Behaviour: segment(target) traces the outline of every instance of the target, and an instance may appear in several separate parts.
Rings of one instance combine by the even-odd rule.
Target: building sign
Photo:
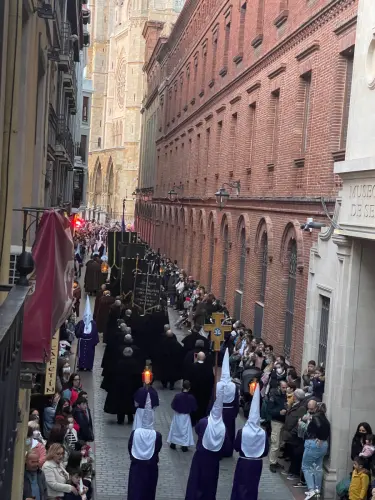
[[[57,364],[57,360],[59,352],[59,330],[57,330],[52,338],[51,347],[51,352],[50,359],[46,365],[46,371],[45,384],[44,395],[54,395],[56,391],[56,386]]]

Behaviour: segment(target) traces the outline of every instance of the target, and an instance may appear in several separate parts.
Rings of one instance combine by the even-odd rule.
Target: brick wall
[[[191,1],[187,3],[159,57],[161,81],[168,78],[159,89],[159,137],[155,145],[157,152],[157,177],[152,204],[147,213],[144,204],[139,203],[137,209],[138,229],[151,238],[154,245],[189,267],[188,271],[204,283],[208,283],[211,272],[210,252],[214,236],[214,256],[212,268],[212,291],[219,295],[223,288],[222,279],[224,252],[223,235],[228,225],[228,266],[225,299],[233,312],[235,292],[239,285],[240,248],[239,236],[243,227],[246,232],[246,263],[241,317],[249,326],[253,326],[255,305],[260,298],[262,239],[267,233],[268,247],[267,275],[262,336],[282,353],[284,340],[291,241],[295,241],[297,249],[296,278],[291,354],[291,361],[299,367],[302,355],[309,250],[318,234],[302,232],[298,226],[309,217],[326,221],[320,198],[333,200],[340,184],[333,174],[333,160],[344,157],[347,109],[350,90],[351,64],[355,33],[356,1],[260,0],[235,4],[212,0],[208,2]],[[240,180],[240,197],[235,197],[233,191],[224,211],[217,208],[214,194],[222,185]],[[180,197],[177,203],[170,203],[166,194],[174,187]]]

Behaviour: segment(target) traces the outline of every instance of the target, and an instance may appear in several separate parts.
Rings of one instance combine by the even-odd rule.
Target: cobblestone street
[[[90,394],[90,405],[92,409],[94,421],[96,468],[96,500],[126,500],[128,474],[130,463],[127,446],[132,427],[127,425],[117,426],[116,417],[104,414],[103,410],[106,393],[100,388],[101,380],[101,363],[104,347],[102,343],[97,346],[93,373],[82,373],[83,384]],[[158,381],[155,386],[159,393],[160,405],[156,412],[155,428],[163,435],[163,446],[160,456],[157,500],[183,500],[185,496],[185,490],[194,449],[186,453],[170,450],[166,441],[173,412],[170,406],[172,400],[178,389],[173,391],[161,389],[161,385]],[[270,500],[275,497],[279,500],[293,500],[292,494],[280,476],[269,471],[268,461],[264,459],[264,465],[260,488],[259,500]],[[217,500],[229,500],[231,491],[233,475],[237,457],[221,461]],[[244,424],[244,420],[241,414],[238,418],[238,428]],[[178,336],[182,335],[176,332]]]

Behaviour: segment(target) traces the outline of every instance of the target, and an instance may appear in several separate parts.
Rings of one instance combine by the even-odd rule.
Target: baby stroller
[[[252,396],[250,392],[250,384],[255,381],[261,383],[260,381],[262,373],[260,369],[255,367],[250,367],[243,370],[242,377],[240,387],[240,396],[241,406],[243,406],[243,410],[245,418],[248,418],[252,400]]]

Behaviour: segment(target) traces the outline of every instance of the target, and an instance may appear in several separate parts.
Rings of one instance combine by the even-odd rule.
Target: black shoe
[[[176,446],[173,442],[172,444],[171,442],[170,447],[172,450],[176,450]]]
[[[276,473],[277,471],[277,464],[270,464],[270,470],[272,473]]]
[[[188,447],[184,446],[181,447],[182,452],[187,452],[188,451]]]

